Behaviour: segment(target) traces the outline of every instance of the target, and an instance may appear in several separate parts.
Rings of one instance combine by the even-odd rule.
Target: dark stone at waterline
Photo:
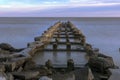
[[[16,49],[9,44],[7,43],[1,43],[0,46],[1,49],[6,50],[12,52],[19,52],[23,50],[25,48],[21,49]]]
[[[45,65],[48,69],[53,68],[53,66],[51,60],[47,60],[49,61],[46,61]]]
[[[15,79],[26,80],[33,80],[31,79],[35,80],[33,79],[35,78],[39,75],[39,71],[24,71],[22,72],[14,72],[12,73],[15,78]]]
[[[103,73],[108,69],[111,68],[115,67],[114,66],[113,60],[110,58],[97,57],[93,57],[91,58],[90,58],[88,63],[91,69],[98,72]]]
[[[70,71],[74,70],[74,63],[73,59],[69,59],[67,62],[67,67],[68,71]]]

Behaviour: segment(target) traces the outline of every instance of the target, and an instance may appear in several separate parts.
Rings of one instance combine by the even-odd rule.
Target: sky
[[[0,17],[120,17],[120,0],[0,0]]]

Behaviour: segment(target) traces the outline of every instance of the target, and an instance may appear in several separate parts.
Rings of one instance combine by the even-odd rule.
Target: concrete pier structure
[[[1,53],[0,54],[1,55],[0,60],[0,76],[5,79],[6,80],[10,79],[11,80],[37,80],[42,77],[45,76],[50,77],[50,79],[57,80],[70,80],[68,79],[75,80],[108,80],[111,74],[111,71],[110,73],[109,68],[115,68],[115,65],[113,61],[112,57],[101,54],[99,51],[95,51],[90,44],[86,42],[86,38],[80,30],[69,21],[67,22],[58,22],[56,23],[45,31],[44,32],[43,34],[34,38],[35,41],[33,42],[28,43],[26,48],[17,50],[17,49],[14,48],[7,44],[7,46],[1,45],[0,50]],[[72,79],[71,77],[72,74]],[[12,52],[11,50],[12,48]]]

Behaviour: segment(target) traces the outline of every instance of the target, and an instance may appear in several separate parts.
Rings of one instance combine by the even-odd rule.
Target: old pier
[[[34,38],[35,41],[27,44],[27,48],[20,49],[16,49],[14,48],[10,45],[6,43],[1,43],[0,46],[0,80],[43,80],[41,79],[46,78],[49,80],[108,80],[111,74],[109,68],[115,68],[114,61],[113,63],[112,57],[110,57],[100,53],[98,49],[93,49],[91,44],[86,43],[86,38],[81,31],[70,22],[69,21],[67,22],[58,22],[56,23],[45,31],[44,32],[42,35]]]

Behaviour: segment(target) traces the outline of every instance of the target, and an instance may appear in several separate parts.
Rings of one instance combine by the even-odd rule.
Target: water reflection
[[[87,58],[86,60],[85,53],[83,52],[71,52],[67,51],[69,52],[59,51],[60,52],[54,51],[55,52],[49,51],[45,51],[41,52],[38,52],[33,59],[36,63],[40,65],[44,65],[44,64],[49,58],[53,63],[54,64],[62,64],[66,65],[68,59],[73,59],[75,63],[76,64],[86,64],[87,62]]]

